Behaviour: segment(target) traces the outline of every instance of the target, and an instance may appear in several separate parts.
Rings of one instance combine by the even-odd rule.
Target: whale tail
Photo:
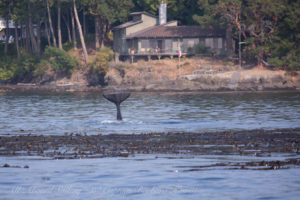
[[[122,93],[115,93],[103,94],[103,97],[109,101],[114,103],[116,105],[117,109],[117,120],[122,120],[122,117],[120,109],[120,104],[128,98],[129,98],[130,94],[131,93],[127,93],[126,92]]]

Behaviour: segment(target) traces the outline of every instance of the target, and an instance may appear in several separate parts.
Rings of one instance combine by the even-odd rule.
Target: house
[[[8,32],[9,38],[8,43],[13,43],[15,38],[15,23],[13,20],[9,20],[8,23],[8,27],[7,26],[6,27],[7,23],[5,19],[0,17],[0,43],[5,43],[6,41],[6,34],[7,28],[8,28]],[[21,39],[25,39],[26,37],[26,31],[24,31],[26,29],[26,25],[21,25],[23,26],[18,25],[17,27],[18,31],[18,36],[19,40]],[[37,25],[35,24],[33,24],[33,33],[36,37],[38,35],[37,31],[38,31]],[[46,34],[44,30],[42,30],[42,36],[46,37]],[[22,30],[23,29],[23,32]]]
[[[3,43],[6,41],[6,37],[5,32],[7,27],[6,24],[6,20],[2,18],[0,18],[0,42],[4,42]],[[14,30],[15,26],[13,21],[11,20],[9,20],[8,22],[9,33],[14,33]],[[15,34],[9,34],[9,38],[8,42],[11,43],[12,43],[14,39],[13,35]]]
[[[192,55],[201,52],[208,53],[220,56],[228,56],[231,51],[232,44],[231,31],[225,28],[219,27],[202,28],[201,26],[178,26],[178,21],[173,21],[167,22],[167,5],[162,1],[159,10],[159,18],[146,12],[137,12],[131,13],[132,20],[113,28],[114,34],[114,41],[113,48],[117,55],[121,57],[126,57],[130,56],[134,57],[141,56],[148,56],[149,58],[153,56],[159,57],[166,56],[178,56],[179,48],[182,55]]]

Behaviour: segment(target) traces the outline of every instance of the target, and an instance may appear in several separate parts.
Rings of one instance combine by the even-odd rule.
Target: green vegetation
[[[93,73],[97,75],[100,83],[104,84],[104,79],[105,75],[108,70],[109,66],[109,62],[113,59],[114,53],[111,48],[105,47],[101,47],[96,53],[95,59],[94,60],[91,66],[91,73]]]
[[[204,46],[200,44],[199,44],[195,46],[195,53],[198,54],[211,54],[211,52],[210,48]]]
[[[13,20],[20,29],[1,30],[1,35],[7,38],[13,37],[13,40],[7,39],[0,41],[0,82],[7,82],[16,83],[22,81],[31,81],[50,70],[56,73],[71,75],[77,65],[80,65],[82,69],[101,77],[105,75],[109,62],[113,56],[112,50],[103,46],[112,46],[112,28],[128,20],[130,12],[145,11],[157,16],[160,0],[25,0],[21,1],[13,0],[0,0],[0,17],[5,21]],[[300,0],[165,0],[168,6],[168,20],[178,20],[184,25],[218,26],[231,27],[237,58],[238,43],[242,42],[243,59],[246,61],[275,68],[281,68],[289,70],[300,70],[300,8],[299,10]],[[189,50],[204,54],[211,53],[208,49],[200,45]],[[239,32],[242,37],[239,39]]]
[[[199,7],[201,11],[200,13],[194,15],[194,20],[204,26],[218,25],[223,24],[224,26],[231,25],[233,29],[233,36],[237,44],[239,41],[238,36],[240,31],[242,36],[240,42],[245,42],[242,46],[243,56],[245,59],[250,61],[257,60],[257,65],[262,65],[268,62],[268,66],[279,67],[292,70],[300,70],[300,33],[300,8],[299,10],[300,0],[216,0],[212,1],[202,0],[198,0]]]
[[[49,61],[53,70],[56,72],[60,72],[68,74],[72,74],[74,68],[76,67],[77,63],[76,58],[73,58],[66,52],[65,51],[58,48],[52,47],[47,47],[44,54],[45,56]]]

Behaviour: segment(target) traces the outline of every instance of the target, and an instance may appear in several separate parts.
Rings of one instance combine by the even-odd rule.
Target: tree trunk
[[[83,32],[85,36],[87,34],[86,27],[87,24],[86,23],[85,8],[84,6],[83,9]]]
[[[101,25],[100,30],[101,30],[100,35],[100,47],[103,47],[104,45],[104,37],[105,29],[105,25],[103,21],[104,20],[101,20],[101,24],[100,27]]]
[[[30,38],[28,21],[27,20],[25,29],[26,31],[26,49],[29,53],[30,49]]]
[[[19,43],[18,30],[18,26],[15,22],[15,42],[17,53],[18,58],[20,58],[20,54]]]
[[[52,23],[51,15],[50,11],[49,0],[46,0],[46,4],[47,8],[48,17],[50,29],[52,35],[54,47],[57,47],[56,39]]]
[[[39,17],[38,16],[37,23],[37,51],[40,56],[41,48],[41,21]]]
[[[61,28],[61,5],[59,0],[58,2],[58,13],[57,18],[58,16],[57,22],[58,38],[58,44],[60,45],[58,45],[60,49],[63,49],[62,45],[62,41]]]
[[[70,10],[71,17],[72,31],[73,41],[74,49],[77,50],[77,44],[76,31],[75,22],[74,18],[73,9]]]
[[[68,41],[71,42],[72,42],[71,32],[70,29],[69,18],[66,18],[63,14],[62,17],[66,25],[67,29],[68,37]]]
[[[7,55],[8,51],[9,36],[9,19],[7,15],[6,20],[6,24],[5,37],[6,37],[5,44],[5,55]]]
[[[258,66],[259,68],[263,68],[263,56],[264,52],[263,51],[259,51],[257,57]]]
[[[110,25],[108,21],[106,21],[105,26],[106,27],[105,30],[105,36],[104,36],[106,41],[108,41],[109,40],[108,35],[110,31]]]
[[[35,53],[39,53],[38,50],[37,44],[34,34],[33,30],[32,17],[30,3],[28,3],[29,18],[28,19],[29,30],[30,38],[34,54]]]
[[[227,49],[226,47],[227,56],[228,58],[232,58],[233,54],[233,50],[232,35],[232,25],[228,25],[226,31],[226,45]]]
[[[99,16],[95,16],[95,48],[97,51],[100,47],[100,18]]]
[[[23,25],[23,21],[21,21],[20,26],[20,34],[21,40],[20,38],[21,43],[20,46],[24,48],[25,44],[24,46],[23,33],[24,32]]]
[[[45,29],[47,37],[48,42],[48,46],[51,46],[51,40],[49,31],[48,26],[48,25],[47,21],[43,22],[45,23]]]
[[[82,47],[84,55],[85,64],[87,64],[88,60],[88,56],[86,47],[83,35],[81,26],[78,15],[77,11],[76,4],[75,0],[73,0],[73,4],[74,14],[76,20],[77,26],[79,33]]]

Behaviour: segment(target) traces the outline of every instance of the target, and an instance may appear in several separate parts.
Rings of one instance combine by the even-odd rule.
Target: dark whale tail
[[[130,94],[131,93],[127,93],[126,92],[122,93],[115,93],[103,94],[103,97],[111,102],[115,103],[115,104],[117,108],[117,120],[122,120],[122,117],[120,109],[120,104],[128,98],[129,98]]]

